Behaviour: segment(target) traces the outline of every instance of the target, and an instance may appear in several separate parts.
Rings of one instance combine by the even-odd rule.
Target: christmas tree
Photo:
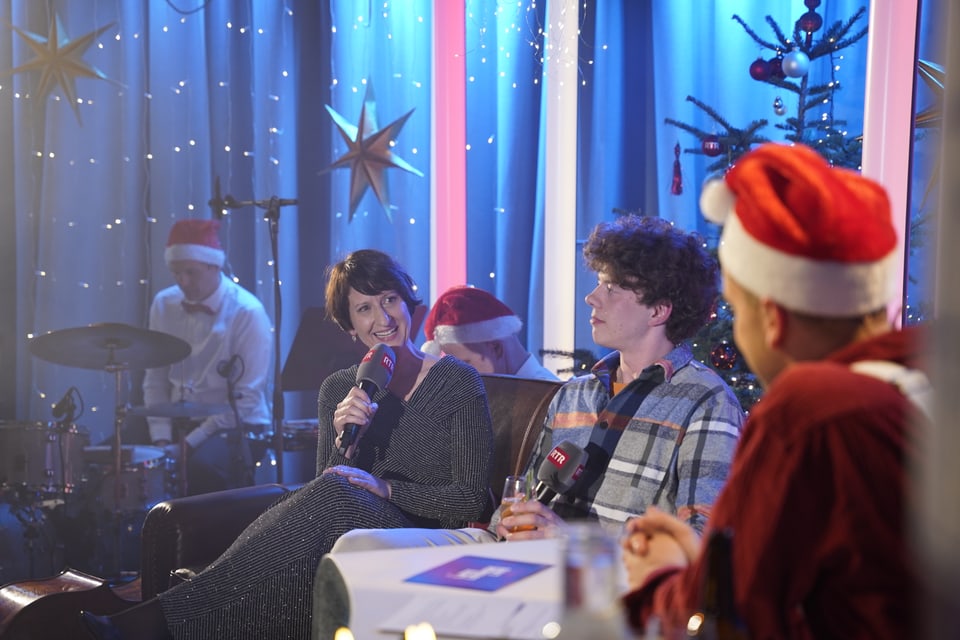
[[[778,87],[788,99],[778,96],[773,103],[774,114],[784,117],[788,112],[788,101],[792,99],[793,112],[784,120],[773,125],[782,132],[779,138],[808,145],[816,150],[836,167],[859,168],[862,149],[862,135],[849,135],[845,129],[846,121],[835,116],[833,107],[835,94],[842,87],[835,75],[835,57],[864,38],[868,28],[858,26],[867,11],[863,7],[846,21],[836,21],[816,40],[813,35],[823,27],[823,19],[816,11],[822,0],[805,0],[806,11],[796,20],[790,38],[770,15],[765,18],[774,35],[774,40],[765,40],[738,15],[731,16],[758,45],[772,53],[770,58],[759,57],[749,65],[748,72],[754,80]],[[745,410],[749,410],[761,397],[761,387],[736,348],[732,336],[732,314],[727,304],[720,300],[711,320],[692,340],[694,356],[717,371],[733,389]],[[771,123],[765,118],[754,119],[742,126],[736,126],[713,108],[690,95],[687,99],[708,116],[716,126],[713,132],[669,118],[664,121],[695,136],[700,142],[699,148],[688,148],[683,151],[716,159],[705,168],[709,173],[719,175],[756,144],[770,141],[762,132]],[[829,56],[829,78],[817,83],[812,82],[808,74],[812,62]],[[671,190],[677,195],[682,189],[678,165]],[[707,242],[715,251],[718,234]],[[810,116],[816,106],[819,115]],[[674,151],[679,159],[679,147]]]
[[[862,8],[846,21],[838,21],[822,32],[822,36],[815,40],[813,35],[823,27],[823,19],[816,11],[822,0],[804,0],[807,11],[796,21],[790,39],[770,15],[765,18],[775,36],[775,40],[765,40],[738,15],[731,16],[759,46],[772,52],[770,59],[759,57],[749,65],[749,74],[756,81],[776,86],[794,98],[794,111],[786,120],[775,124],[775,128],[785,132],[781,137],[789,141],[803,143],[815,149],[833,165],[851,168],[859,167],[862,148],[862,135],[850,135],[845,129],[846,121],[835,116],[833,107],[835,94],[842,87],[835,75],[835,58],[844,50],[862,40],[867,35],[867,27],[854,30],[865,15],[866,9]],[[667,117],[665,122],[692,134],[700,141],[700,147],[684,149],[685,153],[701,154],[717,159],[706,167],[712,173],[722,172],[756,144],[768,141],[760,132],[770,124],[767,119],[756,119],[741,127],[735,126],[714,109],[690,95],[686,99],[706,113],[715,123],[717,132],[711,132]],[[812,62],[829,56],[829,78],[822,82],[812,83],[808,74]],[[773,103],[774,112],[780,116],[786,115],[789,109],[785,100],[779,95]],[[825,105],[827,109],[816,116],[810,115],[815,107]]]

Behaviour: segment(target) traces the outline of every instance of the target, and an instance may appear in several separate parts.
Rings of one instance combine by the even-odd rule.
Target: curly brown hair
[[[395,291],[404,301],[412,317],[416,307],[423,301],[416,296],[414,280],[392,257],[380,251],[371,249],[353,251],[341,261],[327,268],[326,302],[325,307],[327,316],[332,319],[345,331],[351,331],[353,327],[350,317],[348,295],[351,288],[365,295],[375,295],[388,291]]]
[[[592,231],[583,249],[583,255],[588,267],[595,272],[602,272],[620,287],[634,291],[643,305],[670,303],[673,310],[665,326],[667,338],[676,344],[690,338],[706,323],[714,309],[718,294],[719,280],[719,268],[716,259],[706,250],[703,239],[697,234],[684,232],[662,218],[632,215],[623,216],[612,222],[599,223]]]

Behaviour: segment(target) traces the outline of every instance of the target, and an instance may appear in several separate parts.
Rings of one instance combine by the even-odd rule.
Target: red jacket
[[[914,406],[892,384],[850,371],[849,364],[861,360],[888,360],[916,369],[922,334],[910,329],[851,345],[823,361],[795,364],[780,374],[748,417],[727,484],[713,509],[708,528],[730,528],[733,532],[732,563],[735,603],[752,639],[785,638],[903,639],[915,636],[920,584],[908,537],[908,468],[916,456]],[[642,587],[624,598],[634,625],[640,627],[653,614],[669,625],[685,626],[688,615],[698,607],[703,568],[701,561],[683,570],[667,569],[654,574]]]

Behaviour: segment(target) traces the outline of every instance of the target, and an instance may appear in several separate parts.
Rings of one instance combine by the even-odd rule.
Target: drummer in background
[[[232,407],[223,412],[192,421],[190,429],[174,429],[171,418],[148,417],[150,439],[155,446],[164,447],[169,457],[180,459],[181,450],[176,437],[184,437],[187,447],[187,492],[192,495],[253,484],[253,462],[245,435],[249,431],[262,433],[270,423],[268,400],[268,376],[272,354],[271,324],[263,305],[255,296],[222,273],[225,256],[218,237],[219,221],[189,219],[176,222],[171,229],[165,252],[165,260],[177,284],[156,293],[150,309],[149,328],[179,337],[191,345],[192,353],[185,359],[170,366],[146,370],[143,385],[144,403],[147,407],[179,401]],[[230,403],[228,390],[231,386],[235,403]]]

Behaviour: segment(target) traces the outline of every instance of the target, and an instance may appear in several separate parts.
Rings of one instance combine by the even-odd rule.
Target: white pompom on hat
[[[423,345],[423,352],[439,354],[440,350],[439,345],[452,343],[463,344],[483,342],[504,338],[519,332],[522,327],[522,322],[509,307],[487,291],[467,286],[456,286],[450,288],[438,297],[425,320],[424,331],[428,341]]]
[[[187,219],[178,221],[171,227],[164,255],[167,265],[176,260],[191,260],[222,267],[225,260],[225,254],[220,243],[219,236],[220,223],[216,220]]]
[[[899,253],[897,232],[893,226],[888,196],[882,185],[853,171],[830,166],[823,157],[807,146],[767,143],[743,155],[721,180],[709,181],[704,187],[699,202],[705,218],[724,226],[717,255],[725,273],[755,295],[771,299],[796,312],[825,317],[854,317],[883,308],[895,295],[894,271]]]

